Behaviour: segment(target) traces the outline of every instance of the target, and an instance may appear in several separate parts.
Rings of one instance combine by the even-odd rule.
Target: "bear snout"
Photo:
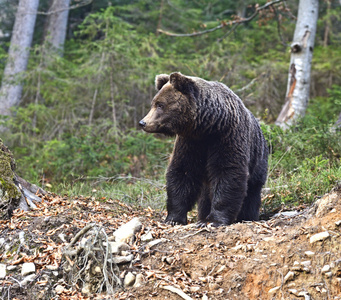
[[[139,126],[143,128],[146,126],[146,122],[143,120],[142,119],[139,123]]]

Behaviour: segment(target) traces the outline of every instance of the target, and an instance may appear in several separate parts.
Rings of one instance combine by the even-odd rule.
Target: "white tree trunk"
[[[20,78],[24,71],[26,70],[28,61],[30,48],[33,36],[37,10],[39,2],[39,0],[20,0],[19,3],[12,35],[7,63],[4,71],[2,84],[0,92],[0,115],[10,115],[10,108],[16,105],[20,102],[22,90],[22,86]]]
[[[284,128],[285,128],[293,124],[299,118],[304,116],[308,103],[309,97],[311,64],[313,52],[318,15],[318,0],[300,0],[299,4],[297,21],[294,36],[293,42],[291,46],[291,56],[287,88],[285,103],[276,121],[276,124]]]
[[[46,36],[47,36],[46,40],[50,42],[51,45],[54,49],[58,50],[62,53],[66,36],[67,24],[68,20],[70,0],[53,0],[52,4],[49,10],[50,14],[48,20],[47,32]]]

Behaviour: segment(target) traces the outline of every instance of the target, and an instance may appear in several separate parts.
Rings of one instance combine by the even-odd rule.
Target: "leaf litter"
[[[336,188],[310,207],[291,213],[279,214],[268,220],[241,223],[216,228],[209,225],[203,228],[195,227],[195,211],[189,216],[190,224],[186,226],[169,226],[162,223],[166,212],[127,205],[117,200],[80,196],[71,199],[52,194],[44,195],[41,203],[36,203],[37,208],[28,212],[16,210],[10,220],[0,221],[0,265],[6,265],[5,275],[0,279],[0,294],[3,299],[228,299],[335,299],[341,299],[341,190]],[[137,217],[142,225],[127,239],[117,244],[114,232]],[[23,276],[21,271],[26,263],[34,263],[36,269],[33,274]],[[314,238],[317,233],[323,237]],[[123,248],[114,252],[115,247]]]

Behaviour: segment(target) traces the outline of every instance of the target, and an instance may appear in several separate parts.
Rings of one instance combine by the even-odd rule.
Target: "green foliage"
[[[159,139],[139,131],[133,130],[128,131],[123,134],[115,134],[111,135],[105,130],[89,126],[84,126],[81,130],[82,133],[76,136],[66,135],[59,139],[50,140],[43,144],[41,148],[35,150],[34,157],[25,155],[18,159],[18,165],[22,166],[18,171],[22,176],[38,178],[44,177],[55,182],[63,182],[85,178],[94,177],[111,177],[121,174],[121,176],[146,177],[158,177],[164,170],[166,163],[166,157],[170,154],[172,145],[171,141]],[[28,174],[26,167],[30,166]]]
[[[287,206],[309,203],[330,190],[341,177],[341,166],[340,162],[341,154],[341,144],[340,133],[334,130],[332,120],[327,120],[314,115],[309,111],[305,118],[302,119],[299,125],[284,131],[278,127],[271,125],[263,125],[262,128],[268,141],[271,153],[269,161],[269,176],[267,185],[270,189],[270,193],[266,198],[265,203],[270,206],[288,205]],[[320,107],[325,106],[320,101]]]
[[[114,197],[156,206],[164,198],[163,175],[172,146],[172,140],[159,138],[135,130],[139,121],[147,112],[155,92],[153,82],[156,74],[180,71],[185,74],[221,81],[231,87],[254,113],[269,123],[274,121],[284,101],[289,65],[289,45],[293,35],[295,22],[286,10],[266,11],[251,22],[232,29],[229,25],[210,34],[193,37],[172,37],[157,33],[157,29],[178,33],[189,33],[215,27],[223,20],[231,20],[244,6],[247,17],[253,13],[256,1],[206,0],[199,1],[97,0],[88,5],[70,11],[68,37],[62,58],[50,51],[47,44],[42,42],[45,15],[38,16],[34,43],[26,75],[21,107],[15,108],[15,116],[6,122],[10,130],[4,134],[5,143],[12,149],[18,162],[18,173],[30,181],[42,184],[49,181],[57,192],[92,194],[93,187],[97,189],[96,196]],[[306,117],[294,128],[284,131],[272,125],[262,125],[271,149],[268,185],[271,191],[265,202],[272,206],[308,202],[329,189],[340,176],[340,137],[331,129],[341,110],[341,87],[340,8],[333,6],[329,9],[322,8],[313,60],[312,77],[312,97]],[[0,70],[4,69],[8,38],[0,41]],[[325,24],[332,24],[327,47],[323,46]],[[45,12],[48,8],[48,0],[42,0],[39,9]],[[7,31],[13,20],[13,9],[8,7],[12,17],[5,23]],[[295,9],[296,3],[287,3]],[[258,3],[262,5],[267,2],[263,0]]]

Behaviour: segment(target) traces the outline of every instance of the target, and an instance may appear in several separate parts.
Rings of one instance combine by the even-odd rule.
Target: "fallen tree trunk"
[[[35,202],[40,202],[41,198],[35,195],[38,193],[42,195],[47,194],[44,190],[35,185],[28,182],[19,176],[15,173],[16,165],[13,155],[9,149],[4,145],[0,138],[0,219],[11,218],[13,210],[20,208],[24,210],[28,210],[31,208],[36,208]]]

